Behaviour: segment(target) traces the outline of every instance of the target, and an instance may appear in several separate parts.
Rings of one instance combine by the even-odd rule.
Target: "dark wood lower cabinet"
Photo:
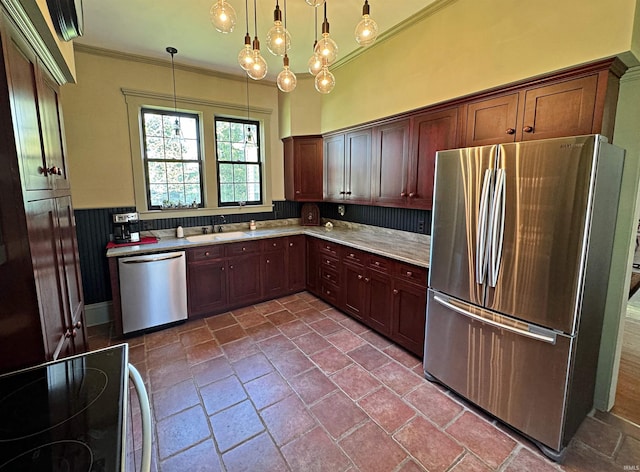
[[[369,294],[368,299],[369,303],[369,307],[367,319],[369,325],[378,332],[389,337],[391,333],[391,323],[393,311],[392,286],[392,277],[387,274],[381,273],[374,270],[369,270],[369,279],[368,286]]]
[[[306,263],[305,259],[306,247],[305,241],[306,239],[304,235],[288,236],[287,246],[288,245],[286,253],[287,257],[287,266],[286,270],[288,277],[288,293],[294,293],[304,290],[306,285]]]
[[[343,276],[342,307],[344,311],[361,321],[364,321],[368,314],[369,300],[369,289],[367,284],[369,280],[366,269],[345,263],[343,266]]]
[[[226,260],[213,260],[200,262],[190,263],[188,269],[188,306],[190,315],[197,315],[222,311],[228,306]]]
[[[395,279],[393,286],[393,315],[391,337],[407,349],[422,357],[423,353],[424,345],[426,314],[426,287]]]
[[[288,279],[286,253],[286,248],[283,247],[275,251],[270,251],[262,256],[261,266],[263,285],[263,296],[269,298],[274,298],[280,296],[288,291]]]
[[[234,257],[230,260],[228,265],[229,297],[233,304],[240,301],[244,304],[249,304],[260,299],[262,295],[261,290],[261,283],[260,270],[261,256],[257,254],[255,255]]]

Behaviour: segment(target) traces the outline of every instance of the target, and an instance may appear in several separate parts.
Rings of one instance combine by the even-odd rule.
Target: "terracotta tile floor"
[[[423,379],[421,361],[310,294],[303,293],[128,339],[131,361],[143,375],[150,396],[154,426],[152,471],[269,471],[386,472],[397,471],[607,471],[640,470],[640,428],[614,416],[599,412],[587,418],[571,443],[563,466],[548,461],[530,442],[487,417],[454,394]],[[109,324],[90,328],[89,346],[94,349],[123,341],[112,338]],[[139,416],[139,406],[132,404],[133,417]],[[139,430],[133,435],[139,445]]]

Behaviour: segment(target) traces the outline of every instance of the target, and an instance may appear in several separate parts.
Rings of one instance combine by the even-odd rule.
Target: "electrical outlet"
[[[423,233],[424,231],[424,222],[423,220],[419,220],[418,223],[418,232]]]
[[[145,231],[151,230],[153,229],[153,225],[151,220],[144,220],[140,223],[142,223],[142,230]]]

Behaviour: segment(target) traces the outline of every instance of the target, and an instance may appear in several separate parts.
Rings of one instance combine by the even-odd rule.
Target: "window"
[[[162,111],[142,108],[144,162],[146,178],[147,204],[149,210],[168,209],[198,208],[203,206],[202,163],[199,139],[199,128],[198,115],[194,114]]]
[[[262,171],[259,122],[215,117],[216,154],[218,177],[218,206],[262,205]]]

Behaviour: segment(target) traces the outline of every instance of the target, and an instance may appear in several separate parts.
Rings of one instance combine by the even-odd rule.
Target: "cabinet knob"
[[[326,260],[326,264],[330,264],[330,260]]]
[[[267,258],[266,263],[269,264],[270,262],[269,258],[268,260]]]
[[[293,247],[294,244],[291,242],[289,243],[289,247]]]
[[[524,132],[528,133],[532,133],[534,130],[534,128],[530,126],[525,126],[523,129]]]
[[[79,321],[75,324],[75,328],[80,329],[82,328],[82,323],[83,322]]]
[[[362,275],[361,275],[359,275],[357,276],[360,281],[363,277]]]
[[[294,193],[299,194],[302,192],[300,190],[295,190],[297,191]]]
[[[246,251],[246,247],[242,247],[242,250],[243,252]]]
[[[349,257],[354,258],[355,258],[355,254],[351,253],[350,252]]]
[[[506,133],[506,134],[511,135],[515,134],[515,129],[513,128],[507,128]]]
[[[413,198],[417,195],[413,192],[409,193],[409,198]]]
[[[377,267],[378,265],[379,267],[380,263],[379,261],[375,261],[374,263]]]
[[[74,339],[77,335],[77,330],[75,329],[73,329],[71,335]]]
[[[345,191],[341,191],[340,194],[341,195],[343,195],[347,193]]]
[[[225,269],[225,268],[223,265],[221,268],[221,271],[224,271]]]
[[[326,290],[326,294],[329,295],[331,294],[331,291],[330,290]]]
[[[414,274],[410,271],[407,271],[406,274],[406,275],[410,277]]]
[[[371,280],[367,277],[364,278],[366,279],[364,279],[366,283],[367,283]]]
[[[398,290],[396,289],[394,289],[393,292],[394,295],[397,295],[398,294]]]
[[[235,267],[232,265],[230,265],[229,268],[232,269]]]
[[[353,193],[351,191],[347,191],[346,194],[346,195],[350,195]]]
[[[204,254],[205,256],[209,256],[210,254],[209,250],[208,252],[207,250]]]
[[[55,166],[49,167],[51,168],[46,169],[46,172],[51,175],[62,175],[61,169]]]
[[[407,195],[406,192],[402,191],[404,192],[401,192],[400,196],[404,198]]]

